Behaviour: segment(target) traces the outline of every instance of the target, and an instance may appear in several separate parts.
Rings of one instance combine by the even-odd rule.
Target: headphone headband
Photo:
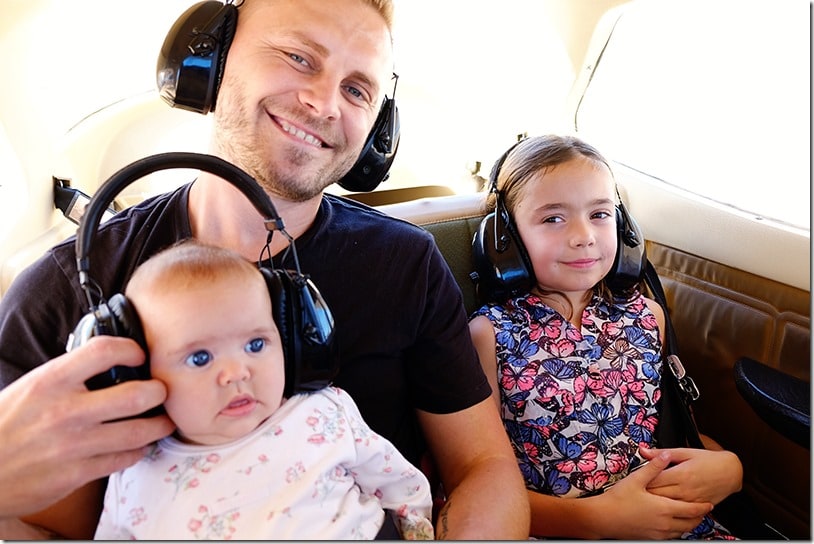
[[[290,239],[281,219],[268,195],[249,174],[233,164],[212,155],[188,152],[169,152],[154,155],[135,161],[116,172],[98,189],[88,206],[78,229],[76,237],[76,255],[80,284],[87,293],[89,280],[88,272],[90,268],[89,257],[93,238],[104,212],[122,190],[140,178],[159,170],[181,168],[201,170],[219,176],[239,189],[254,205],[258,212],[266,218],[264,222],[271,235],[276,229]]]
[[[101,335],[123,336],[133,338],[147,352],[147,346],[136,310],[122,293],[113,294],[107,302],[102,291],[89,275],[91,243],[99,225],[102,214],[120,191],[143,176],[162,169],[183,168],[205,171],[222,178],[236,187],[246,196],[265,219],[265,226],[269,233],[257,264],[266,281],[272,301],[272,314],[281,336],[286,367],[285,395],[317,389],[328,385],[338,371],[339,361],[332,313],[321,295],[309,278],[301,273],[293,238],[285,231],[283,223],[270,198],[251,176],[237,166],[212,155],[181,152],[172,152],[155,155],[136,161],[118,171],[101,186],[88,205],[77,233],[75,246],[80,285],[87,297],[90,308],[69,337],[66,349],[70,350],[87,342],[92,336]],[[88,380],[85,384],[93,390],[133,379],[148,379],[149,375],[149,353],[145,363],[139,367],[116,366]],[[278,231],[288,240],[295,264],[295,270],[274,269],[271,258],[270,244],[274,231]],[[265,267],[260,263],[267,252],[272,267]]]
[[[515,148],[528,138],[522,135],[518,135],[518,140],[507,149],[495,162],[490,172],[489,182],[490,184],[489,188],[490,192],[495,193],[499,198],[501,195],[497,188],[497,180],[502,167],[508,156]]]
[[[484,217],[473,238],[473,257],[475,270],[469,275],[475,283],[478,294],[483,302],[496,301],[525,292],[534,285],[535,277],[533,266],[513,219],[505,203],[503,191],[497,188],[498,177],[505,161],[510,153],[527,138],[521,137],[496,160],[490,173],[489,192],[495,194],[495,210]],[[619,202],[616,206],[615,217],[617,236],[617,249],[614,261],[604,280],[613,292],[626,296],[642,279],[647,258],[644,237],[637,223],[628,212],[616,187],[616,192]]]

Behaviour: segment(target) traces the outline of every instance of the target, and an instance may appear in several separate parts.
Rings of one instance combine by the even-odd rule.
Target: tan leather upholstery
[[[810,296],[807,292],[687,254],[675,249],[648,243],[648,255],[661,277],[676,330],[682,361],[702,392],[694,410],[700,429],[740,456],[745,472],[745,488],[775,527],[790,538],[810,538],[810,451],[781,436],[759,418],[737,391],[734,376],[734,365],[738,358],[746,356],[809,382],[811,370],[810,317]]]

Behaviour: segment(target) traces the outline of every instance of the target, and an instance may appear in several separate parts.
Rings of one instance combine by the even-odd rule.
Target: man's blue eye
[[[190,355],[186,358],[185,363],[191,366],[197,367],[201,367],[207,364],[212,361],[213,357],[211,353],[205,350],[200,350]]]
[[[256,338],[249,341],[245,348],[248,353],[258,353],[263,350],[266,344],[265,340],[261,338]]]
[[[302,56],[301,56],[295,53],[289,53],[289,57],[294,61],[299,64],[306,65],[307,67],[308,63]]]
[[[354,87],[348,85],[347,89],[350,94],[356,98],[363,98],[363,96],[362,92],[358,89]]]

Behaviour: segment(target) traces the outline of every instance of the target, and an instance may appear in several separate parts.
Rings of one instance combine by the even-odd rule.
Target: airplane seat
[[[734,369],[737,390],[758,416],[772,428],[790,440],[805,448],[810,449],[811,435],[810,422],[811,394],[810,383],[780,370],[748,357],[742,357],[736,361]]]
[[[173,151],[206,152],[212,117],[170,107],[161,99],[156,91],[150,91],[112,104],[88,116],[68,131],[58,151],[53,174],[58,178],[70,180],[70,186],[92,195],[99,186],[117,171],[135,161],[154,154]],[[131,206],[149,196],[165,192],[193,179],[195,174],[191,170],[189,176],[179,175],[178,169],[153,173],[130,185],[117,198],[113,206],[118,210]]]
[[[27,203],[32,199],[31,191],[26,185],[26,173],[22,163],[7,133],[5,126],[0,121],[0,297],[4,293],[16,274],[16,269],[8,265],[9,258],[24,245],[31,225],[39,219],[30,212],[26,218]]]
[[[67,185],[90,195],[116,171],[139,159],[158,153],[172,151],[189,151],[206,152],[211,117],[171,108],[153,91],[124,99],[89,115],[69,130],[58,146],[51,174]],[[14,217],[26,208],[18,204],[29,197],[25,183],[15,183],[15,179],[24,179],[24,173],[4,132],[0,126],[0,162],[3,166],[0,199],[2,210],[0,225],[0,298],[19,273],[51,247],[75,233],[77,227],[54,208],[43,232],[32,240],[22,234]],[[128,186],[115,200],[114,207],[119,211],[150,196],[168,191],[187,181],[194,179],[194,170],[185,176],[176,169],[153,173]]]

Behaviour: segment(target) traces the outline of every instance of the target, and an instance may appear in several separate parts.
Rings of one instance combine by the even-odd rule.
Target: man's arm
[[[432,414],[422,411],[418,412],[419,421],[441,475],[447,497],[446,503],[439,514],[436,526],[436,538],[465,540],[482,539],[496,540],[527,539],[529,535],[530,515],[527,494],[516,460],[492,399],[488,398],[478,404],[464,410],[449,414]]]
[[[73,539],[88,540],[93,538],[103,506],[106,479],[99,479],[86,484],[40,512],[18,518],[21,524],[46,533],[45,539]]]

